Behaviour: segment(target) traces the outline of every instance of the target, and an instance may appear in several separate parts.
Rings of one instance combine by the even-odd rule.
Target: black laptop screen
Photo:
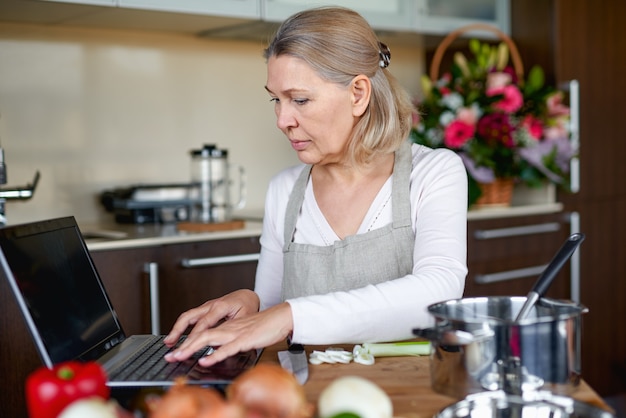
[[[120,328],[91,260],[78,229],[74,223],[73,218],[63,218],[42,223],[4,228],[0,232],[0,245],[43,343],[53,363],[81,357],[88,350],[99,344],[109,340]]]

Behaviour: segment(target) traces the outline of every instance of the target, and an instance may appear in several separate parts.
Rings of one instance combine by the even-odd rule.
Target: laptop
[[[254,366],[258,360],[262,350],[240,353],[210,367],[203,367],[197,364],[198,358],[211,353],[213,347],[205,347],[185,362],[167,363],[162,356],[169,350],[162,342],[164,336],[146,335],[126,335],[104,287],[74,217],[59,218],[0,228],[0,266],[9,282],[43,363],[48,367],[69,360],[96,361],[102,365],[108,376],[108,385],[113,388],[164,387],[171,386],[178,377],[185,376],[187,383],[223,388],[244,371]],[[153,351],[153,358],[146,358]]]

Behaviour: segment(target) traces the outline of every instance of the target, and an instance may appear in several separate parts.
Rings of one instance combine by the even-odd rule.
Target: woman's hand
[[[282,303],[260,312],[243,315],[239,312],[233,316],[222,315],[218,320],[223,318],[227,319],[217,327],[212,328],[217,322],[212,314],[212,306],[206,307],[207,304],[211,305],[221,299],[217,299],[182,314],[167,339],[167,344],[174,344],[188,325],[196,324],[185,340],[177,349],[165,356],[166,360],[171,362],[185,360],[203,347],[210,346],[217,348],[213,353],[199,360],[199,364],[203,366],[211,366],[239,352],[265,347],[286,339],[293,329],[291,306],[287,303]]]
[[[169,334],[164,340],[165,344],[171,347],[176,345],[182,335],[189,326],[193,326],[192,333],[213,327],[220,321],[224,319],[227,320],[236,318],[258,312],[259,308],[259,298],[252,290],[242,289],[230,293],[220,298],[208,301],[198,307],[192,309],[185,312],[180,315]]]

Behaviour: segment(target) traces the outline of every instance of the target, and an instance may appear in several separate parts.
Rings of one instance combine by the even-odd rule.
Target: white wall
[[[73,214],[81,222],[91,223],[111,220],[98,201],[99,192],[108,188],[140,183],[185,182],[189,180],[190,166],[189,151],[208,142],[229,150],[229,160],[244,165],[248,175],[248,210],[262,210],[266,186],[271,176],[281,168],[298,162],[295,155],[276,126],[272,107],[264,88],[266,73],[262,52],[264,45],[253,42],[215,40],[177,34],[0,23],[0,141],[8,170],[8,183],[1,188],[22,186],[31,181],[37,169],[41,172],[41,180],[33,198],[28,201],[7,201],[6,213],[10,224]],[[414,95],[419,89],[419,78],[423,70],[423,52],[420,46],[395,46],[391,42],[392,62],[390,69]]]

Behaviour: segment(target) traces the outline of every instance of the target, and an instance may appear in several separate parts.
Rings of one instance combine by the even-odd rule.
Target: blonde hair
[[[322,7],[308,10],[295,14],[282,23],[264,53],[265,60],[273,56],[288,55],[304,60],[324,79],[347,87],[356,75],[365,75],[371,80],[372,90],[369,106],[355,127],[349,142],[349,152],[353,161],[357,163],[367,163],[377,154],[393,153],[409,135],[414,107],[408,94],[391,73],[385,68],[389,50],[380,42],[372,29],[363,17],[350,9],[338,7]]]

